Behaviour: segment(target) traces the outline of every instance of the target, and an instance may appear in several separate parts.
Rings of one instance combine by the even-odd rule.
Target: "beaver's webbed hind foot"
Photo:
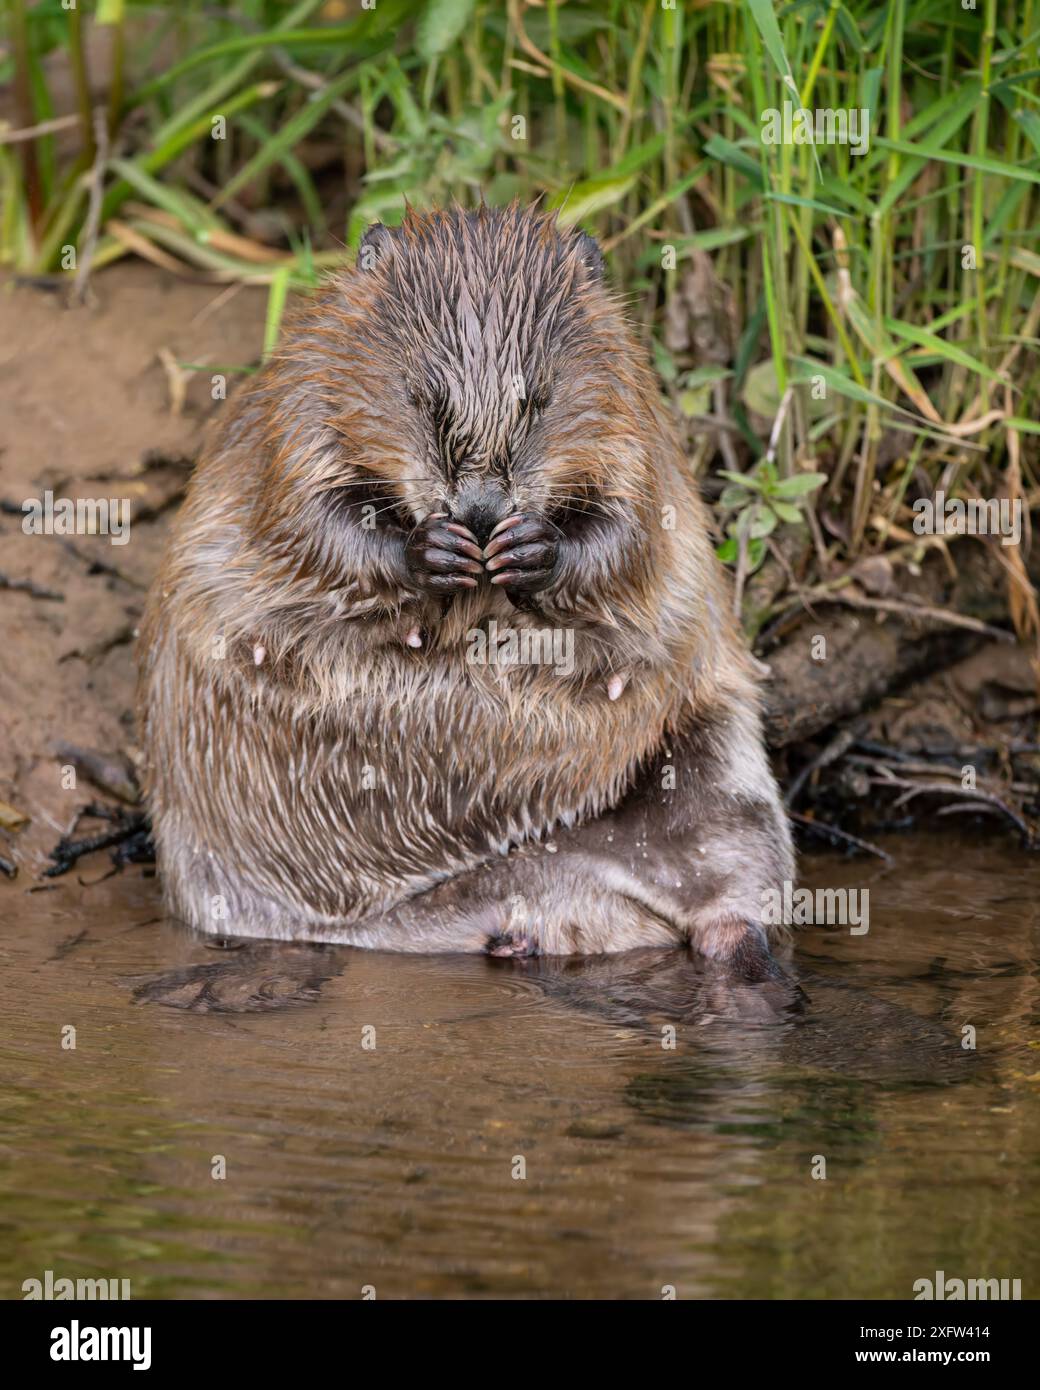
[[[785,981],[789,978],[771,953],[763,931],[757,924],[747,922],[741,935],[724,963],[733,975],[748,984],[760,984]]]
[[[708,992],[713,1008],[721,1015],[770,1021],[786,1014],[803,1012],[809,999],[798,983],[781,965],[771,953],[763,931],[758,924],[748,922],[725,955],[712,957],[705,965],[711,976]]]

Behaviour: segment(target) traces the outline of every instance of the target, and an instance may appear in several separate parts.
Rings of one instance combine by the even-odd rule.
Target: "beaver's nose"
[[[482,546],[486,544],[495,525],[509,513],[508,501],[504,487],[494,481],[482,480],[460,489],[453,499],[449,500],[448,509],[453,519],[468,528]]]

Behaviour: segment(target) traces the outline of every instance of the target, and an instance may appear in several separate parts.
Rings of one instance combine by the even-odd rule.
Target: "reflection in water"
[[[159,921],[155,882],[127,875],[82,891],[70,882],[43,894],[5,888],[0,900],[3,1101],[0,1296],[19,1297],[22,1280],[44,1274],[129,1278],[135,1296],[335,1296],[475,1296],[658,1297],[666,1284],[683,1296],[910,1297],[914,1280],[934,1274],[1022,1278],[1025,1298],[1036,1294],[1038,1083],[1036,896],[1040,865],[994,843],[897,838],[895,872],[827,857],[804,863],[808,883],[871,887],[870,933],[810,929],[799,937],[792,968],[809,999],[801,1010],[757,987],[736,987],[679,951],[573,961],[398,957],[338,949],[245,944],[218,951]],[[977,1032],[977,1052],[961,1048],[963,1027]],[[74,1051],[61,1046],[66,1027],[76,1028]]]

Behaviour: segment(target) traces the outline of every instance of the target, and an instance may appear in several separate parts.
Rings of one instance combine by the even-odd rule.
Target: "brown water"
[[[578,963],[399,957],[346,950],[217,952],[158,920],[156,884],[135,870],[82,891],[69,878],[49,893],[0,886],[3,1104],[0,1297],[20,1297],[23,1279],[55,1276],[130,1278],[133,1296],[361,1297],[459,1296],[656,1297],[670,1284],[680,1297],[912,1297],[913,1281],[929,1276],[1021,1278],[1024,1298],[1040,1292],[1040,1034],[1036,961],[1040,862],[996,840],[904,837],[888,843],[898,863],[805,859],[806,884],[870,888],[870,933],[813,928],[800,935],[795,963],[811,999],[805,1015],[748,1021],[678,952]],[[291,1008],[214,1012],[295,999]],[[977,1051],[961,1048],[963,1026],[977,1029]],[[815,1155],[826,1158],[826,1180],[811,1177]],[[75,1050],[61,1048],[66,1025],[76,1028]],[[226,1178],[212,1177],[214,1156],[226,1159]],[[168,1003],[134,1001],[138,987]]]

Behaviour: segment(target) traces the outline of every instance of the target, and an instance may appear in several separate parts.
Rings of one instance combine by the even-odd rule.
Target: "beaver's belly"
[[[318,716],[259,701],[249,710],[196,701],[184,744],[206,752],[193,761],[190,788],[174,773],[180,812],[188,812],[194,856],[214,855],[252,893],[284,903],[301,903],[323,917],[354,920],[513,846],[618,803],[638,764],[661,736],[643,710],[603,709],[604,700],[564,703],[556,691],[508,689],[500,699],[460,681],[417,698],[413,687],[402,701],[393,689],[381,691],[380,701],[353,699]]]
[[[312,843],[316,835],[343,865],[356,891],[367,897],[387,884],[397,888],[402,881],[443,876],[603,807],[618,779],[616,768],[605,777],[597,775],[596,749],[578,749],[562,740],[504,726],[453,730],[450,737],[439,736],[439,722],[432,713],[421,729],[412,720],[344,729],[338,738],[307,731],[294,751],[280,794],[297,829]]]

